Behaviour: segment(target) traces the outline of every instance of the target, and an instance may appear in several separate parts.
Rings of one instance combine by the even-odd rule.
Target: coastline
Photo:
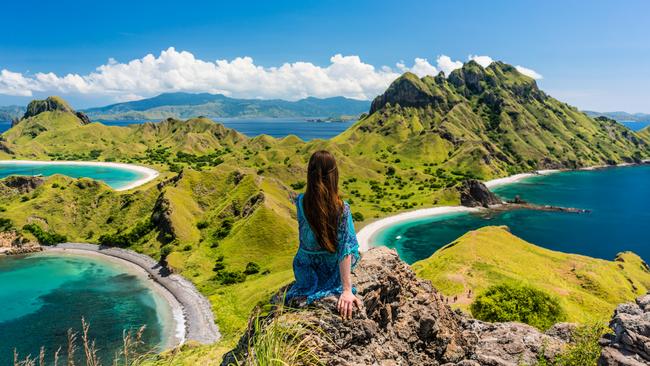
[[[382,218],[370,223],[359,230],[357,236],[360,252],[365,252],[372,248],[371,239],[379,232],[397,223],[424,218],[428,218],[447,214],[463,212],[477,212],[483,208],[473,208],[462,206],[440,206],[404,212]],[[555,169],[541,170],[525,173],[521,173],[502,178],[498,178],[483,182],[487,188],[491,189],[500,186],[515,183],[527,178],[540,175],[546,175],[563,172],[585,170],[592,170],[639,165],[649,164],[650,160],[643,160],[640,164],[627,163],[623,163],[615,165],[600,165],[587,167],[576,169]]]
[[[28,165],[66,165],[89,166],[95,166],[116,168],[133,171],[142,174],[143,177],[124,186],[119,188],[112,188],[116,191],[124,191],[135,188],[151,181],[158,177],[161,174],[156,170],[148,167],[137,165],[124,163],[110,162],[77,161],[50,161],[28,160],[0,160],[0,165],[7,164],[16,163]]]
[[[51,247],[43,247],[45,253],[65,254],[94,256],[111,261],[137,271],[151,280],[150,289],[160,295],[169,304],[174,322],[173,334],[166,334],[170,339],[165,343],[165,348],[173,348],[182,344],[189,340],[195,341],[204,344],[210,344],[219,340],[221,335],[215,322],[211,304],[196,288],[191,282],[177,274],[169,274],[161,273],[162,268],[157,261],[143,254],[119,248],[103,248],[93,244],[77,243],[64,243]]]

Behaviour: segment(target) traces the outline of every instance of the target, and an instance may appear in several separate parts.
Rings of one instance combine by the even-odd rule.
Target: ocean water
[[[371,239],[373,245],[384,245],[396,249],[401,257],[408,263],[427,258],[440,248],[470,230],[489,225],[507,225],[512,233],[530,242],[549,249],[612,260],[620,251],[633,251],[646,260],[650,260],[650,237],[648,230],[650,223],[650,165],[612,168],[590,171],[577,171],[532,177],[516,183],[495,188],[495,193],[504,198],[512,198],[516,195],[529,202],[587,209],[592,212],[583,214],[526,210],[516,210],[486,215],[465,213],[454,214],[399,223],[380,232]]]
[[[133,170],[109,166],[62,164],[28,164],[17,162],[5,162],[0,165],[0,179],[12,175],[27,175],[31,176],[36,175],[50,176],[56,174],[60,174],[75,178],[85,177],[102,181],[114,189],[120,189],[144,177],[142,173]]]
[[[170,311],[162,298],[146,286],[146,277],[128,272],[115,263],[92,257],[69,255],[49,254],[45,253],[25,256],[0,257],[0,303],[3,309],[0,313],[0,366],[12,365],[14,347],[23,357],[29,354],[38,355],[41,346],[45,347],[50,360],[57,348],[67,349],[66,333],[69,328],[80,332],[82,315],[90,324],[90,338],[95,339],[103,364],[107,364],[121,344],[123,330],[136,330],[143,325],[147,326],[143,337],[148,346],[155,347],[167,341],[163,336],[169,332],[167,321]],[[84,351],[79,348],[78,355]]]
[[[622,124],[631,129],[634,131],[638,131],[646,127],[646,126],[650,126],[650,121],[646,121],[634,122],[623,121]]]
[[[329,139],[339,134],[344,131],[356,121],[336,122],[312,122],[308,121],[304,118],[258,118],[252,119],[230,118],[218,118],[214,120],[245,135],[252,137],[263,134],[269,135],[273,137],[280,138],[293,134],[306,141],[314,139]],[[100,121],[101,123],[112,126],[125,126],[133,124],[140,124],[147,121],[133,120],[128,121]],[[2,132],[2,125],[0,125],[0,132]]]

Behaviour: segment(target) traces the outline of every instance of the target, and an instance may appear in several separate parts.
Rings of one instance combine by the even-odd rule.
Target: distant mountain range
[[[151,98],[83,110],[92,120],[159,120],[167,118],[180,118],[184,119],[202,116],[213,118],[250,118],[269,117],[273,118],[302,117],[326,117],[355,116],[368,111],[371,102],[338,97],[327,98],[323,99],[311,97],[295,101],[279,100],[236,99],[217,94],[202,93],[198,94],[180,93],[167,93]]]
[[[615,120],[619,122],[646,122],[650,121],[650,114],[640,113],[629,113],[621,111],[609,112],[584,111],[584,113],[592,117],[604,116]]]
[[[0,121],[10,121],[16,118],[21,118],[25,112],[26,108],[23,106],[11,105],[9,106],[0,106]]]

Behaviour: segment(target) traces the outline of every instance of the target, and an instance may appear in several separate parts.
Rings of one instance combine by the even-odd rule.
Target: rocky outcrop
[[[90,124],[91,122],[90,118],[84,113],[82,112],[78,112],[78,111],[74,114],[81,120],[81,124],[84,125]]]
[[[0,255],[10,255],[23,254],[41,251],[42,250],[41,246],[37,243],[29,240],[25,238],[16,231],[11,229],[10,231],[0,232]]]
[[[312,330],[309,336],[320,360],[327,365],[380,365],[515,366],[523,364],[534,364],[541,357],[551,360],[559,353],[565,342],[560,338],[542,333],[530,326],[514,323],[490,324],[473,319],[446,306],[444,296],[433,288],[429,282],[418,279],[408,266],[400,260],[395,252],[385,248],[375,248],[365,253],[353,276],[353,282],[363,303],[362,309],[355,312],[352,320],[342,321],[336,311],[336,297],[328,297],[304,309],[278,315],[272,313],[267,321],[297,321]],[[248,340],[254,336],[252,328],[241,340],[237,348],[225,356],[222,366],[236,359],[244,359],[249,351]],[[305,305],[297,303],[290,306],[301,307]]]
[[[501,203],[503,202],[481,182],[477,180],[471,179],[463,182],[459,189],[461,205],[468,207],[487,207]]]
[[[44,178],[37,176],[10,176],[0,181],[0,185],[2,185],[7,188],[16,192],[22,194],[28,193],[34,190],[40,186],[44,183]],[[0,192],[2,189],[0,186]]]
[[[635,302],[622,304],[617,307],[610,324],[613,334],[607,334],[601,338],[600,343],[603,348],[598,364],[600,366],[635,366],[650,365],[650,293],[636,299]]]
[[[22,119],[26,119],[37,115],[44,112],[51,111],[58,111],[74,113],[73,109],[62,99],[58,97],[52,96],[42,100],[34,100],[28,104],[26,111],[22,118]]]

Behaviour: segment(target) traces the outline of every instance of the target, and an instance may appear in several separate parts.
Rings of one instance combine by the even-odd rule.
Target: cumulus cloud
[[[443,71],[446,76],[449,76],[451,72],[462,67],[463,66],[463,62],[459,61],[453,61],[449,56],[443,55],[437,58],[437,65],[440,70]]]
[[[295,100],[311,96],[316,97],[344,96],[357,99],[371,99],[385,90],[390,83],[405,71],[410,71],[420,76],[435,75],[442,70],[447,76],[454,70],[462,67],[463,63],[444,55],[437,57],[435,67],[425,58],[416,58],[411,66],[401,62],[392,67],[385,66],[377,67],[362,61],[359,56],[338,54],[331,57],[327,65],[321,66],[308,62],[301,61],[269,67],[258,66],[251,57],[238,57],[231,60],[206,61],[196,58],[192,53],[171,47],[156,56],[152,54],[123,63],[111,58],[108,62],[86,75],[75,74],[59,75],[49,72],[41,72],[31,75],[5,70],[0,71],[0,94],[20,96],[32,96],[34,92],[107,96],[117,101],[136,100],[162,93],[176,91],[217,93],[240,98],[276,98]],[[469,56],[482,65],[493,61],[489,56]]]
[[[472,60],[474,61],[484,68],[488,67],[494,60],[489,56],[483,55],[484,56],[474,55],[470,55],[467,60]]]
[[[536,80],[544,78],[543,77],[543,76],[534,70],[518,65],[515,66],[515,67],[517,71],[524,75],[528,76]]]

